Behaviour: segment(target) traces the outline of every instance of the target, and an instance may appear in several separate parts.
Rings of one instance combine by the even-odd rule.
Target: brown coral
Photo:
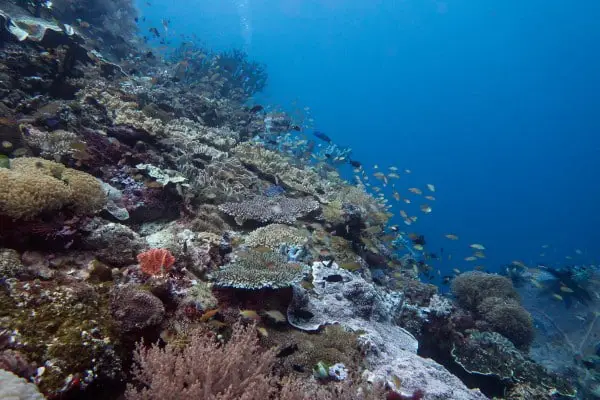
[[[82,214],[91,214],[100,210],[106,201],[106,196],[100,183],[93,177],[86,173],[68,168],[61,164],[39,158],[25,157],[12,160],[10,169],[0,169],[0,185],[3,189],[0,193],[0,213],[16,219],[30,219],[44,212],[55,211],[67,206],[72,206],[75,212]]]

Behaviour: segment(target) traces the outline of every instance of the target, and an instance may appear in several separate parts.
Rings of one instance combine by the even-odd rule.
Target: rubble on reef
[[[418,280],[418,262],[408,257],[394,257],[394,249],[383,239],[390,216],[384,202],[345,180],[327,164],[310,162],[269,145],[268,137],[297,130],[290,116],[245,103],[266,85],[266,69],[238,51],[217,54],[186,43],[169,57],[159,57],[135,37],[135,9],[131,1],[55,1],[61,21],[40,2],[0,0],[0,313],[0,398],[158,398],[143,394],[164,394],[185,388],[218,400],[254,390],[272,399],[481,399],[495,395],[510,399],[527,398],[526,393],[574,393],[569,383],[547,372],[524,355],[533,337],[532,323],[507,279],[481,273],[465,274],[454,283],[455,302]],[[248,375],[243,357],[258,356],[257,370]],[[227,380],[240,382],[241,373],[248,387],[237,386],[227,393]],[[216,380],[191,389],[189,383],[199,378]],[[174,380],[159,366],[177,365]],[[181,349],[188,349],[200,359],[189,358]],[[223,376],[210,375],[214,366]]]

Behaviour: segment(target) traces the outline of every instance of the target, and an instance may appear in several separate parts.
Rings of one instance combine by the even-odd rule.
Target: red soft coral
[[[175,261],[175,257],[166,249],[151,249],[142,253],[137,256],[137,259],[140,264],[140,269],[145,273],[149,275],[162,275],[168,273],[172,267]]]

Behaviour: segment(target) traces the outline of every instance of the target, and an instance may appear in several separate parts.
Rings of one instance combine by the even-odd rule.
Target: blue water
[[[573,2],[554,0],[504,1],[398,1],[221,0],[176,2],[159,0],[139,3],[147,22],[141,27],[160,26],[161,18],[169,18],[173,44],[177,43],[177,35],[195,33],[207,46],[217,49],[244,48],[252,59],[266,63],[269,74],[268,88],[258,101],[275,104],[293,112],[308,106],[316,127],[329,135],[336,143],[352,146],[354,155],[371,173],[373,164],[411,169],[413,173],[396,184],[403,194],[408,187],[435,184],[437,201],[431,203],[434,212],[424,216],[418,209],[419,201],[403,208],[411,215],[419,215],[418,223],[405,229],[425,234],[431,252],[441,248],[454,256],[442,266],[465,268],[475,266],[461,260],[470,254],[469,243],[485,244],[487,259],[477,263],[493,270],[513,260],[554,265],[599,262],[600,193],[600,28],[600,1],[584,0]],[[462,238],[452,243],[442,236],[450,232]]]

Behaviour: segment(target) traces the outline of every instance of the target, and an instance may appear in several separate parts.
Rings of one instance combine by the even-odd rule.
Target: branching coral
[[[304,274],[304,266],[297,263],[288,263],[284,257],[278,254],[271,252],[262,252],[250,250],[250,251],[239,254],[237,260],[227,265],[220,270],[215,272],[211,276],[217,286],[245,289],[279,288],[288,287],[301,280]]]
[[[328,196],[341,185],[341,180],[337,177],[327,177],[327,179],[321,178],[318,173],[309,167],[301,168],[294,166],[292,160],[273,151],[262,148],[260,145],[245,142],[238,145],[232,151],[244,164],[259,172],[267,177],[276,184],[282,184],[289,188],[302,192],[314,195],[324,199]]]
[[[243,201],[238,203],[231,202],[220,205],[219,210],[233,217],[238,225],[242,225],[247,221],[257,221],[263,223],[273,222],[287,224],[293,224],[297,218],[305,217],[312,212],[319,209],[319,203],[309,198],[302,198],[294,199],[281,196],[271,198],[264,196],[257,196],[252,199]]]
[[[43,131],[30,125],[26,125],[21,128],[23,133],[23,141],[28,145],[36,149],[42,157],[54,157],[55,160],[59,160],[63,156],[73,152],[73,146],[78,140],[76,135],[72,132],[61,130],[56,130],[51,132]]]
[[[144,348],[142,344],[138,344],[134,357],[135,365],[133,369],[134,379],[140,386],[129,385],[125,396],[130,400],[151,400],[155,399],[172,400],[185,398],[194,399],[219,400],[239,399],[243,400],[270,399],[275,390],[270,383],[270,371],[276,357],[272,350],[264,351],[260,348],[254,327],[245,328],[240,325],[235,325],[230,340],[224,344],[220,344],[215,337],[204,332],[197,332],[189,337],[189,343],[183,351],[175,345],[168,344],[163,350],[156,344],[148,349]]]

